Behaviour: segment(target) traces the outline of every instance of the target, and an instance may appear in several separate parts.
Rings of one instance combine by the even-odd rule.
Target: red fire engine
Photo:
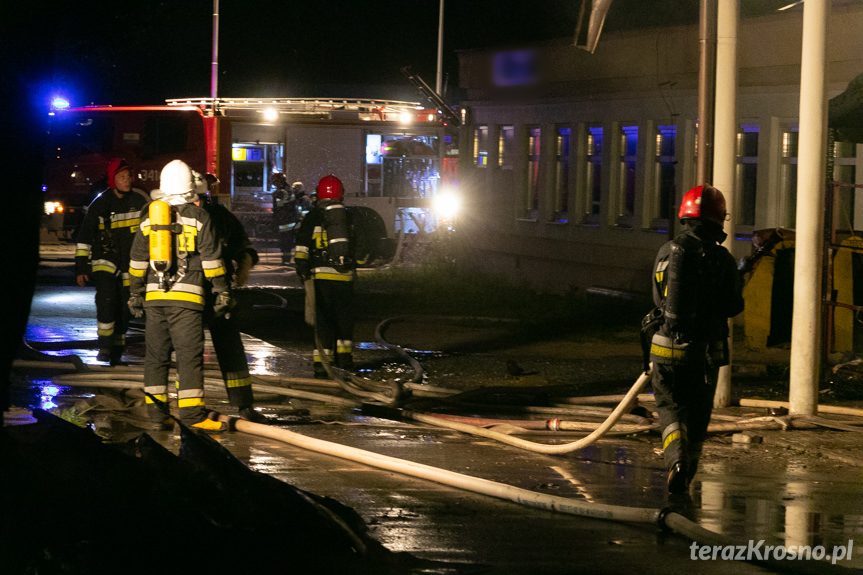
[[[137,186],[149,191],[158,187],[161,168],[172,159],[182,159],[197,171],[215,174],[221,182],[213,194],[241,218],[252,236],[270,228],[271,176],[277,172],[285,173],[289,182],[302,181],[310,192],[320,178],[332,172],[346,184],[346,204],[373,207],[384,219],[390,236],[421,221],[411,211],[428,211],[435,196],[455,173],[449,167],[457,156],[457,139],[445,118],[433,110],[422,110],[417,103],[383,100],[315,99],[220,99],[168,100],[166,105],[126,107],[94,106],[56,110],[51,119],[50,147],[44,182],[47,229],[72,237],[89,202],[106,187],[105,170],[111,157],[124,157],[135,169]]]

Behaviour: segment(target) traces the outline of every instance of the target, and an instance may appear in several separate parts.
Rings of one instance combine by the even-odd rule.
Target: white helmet
[[[162,169],[160,179],[160,195],[165,201],[173,205],[193,202],[198,199],[196,193],[200,190],[203,179],[184,162],[180,160],[173,160]],[[203,188],[206,189],[206,183]]]
[[[304,185],[301,181],[297,181],[292,184],[292,190],[296,192],[305,191],[304,189]]]

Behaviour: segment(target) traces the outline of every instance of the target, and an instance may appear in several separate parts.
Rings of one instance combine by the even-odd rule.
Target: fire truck
[[[148,191],[158,187],[161,168],[171,160],[182,159],[198,172],[215,174],[220,182],[210,194],[240,217],[251,237],[265,237],[272,229],[272,176],[279,171],[291,182],[303,182],[307,191],[313,191],[318,179],[331,173],[339,177],[346,187],[346,205],[373,209],[383,218],[389,238],[402,233],[423,233],[441,224],[433,209],[434,199],[456,183],[457,137],[449,118],[435,110],[423,109],[418,103],[384,100],[328,99],[168,99],[164,105],[127,107],[93,106],[55,110],[50,119],[50,140],[44,180],[45,228],[71,240],[91,200],[107,187],[105,171],[110,158],[126,158],[136,173],[136,186]]]

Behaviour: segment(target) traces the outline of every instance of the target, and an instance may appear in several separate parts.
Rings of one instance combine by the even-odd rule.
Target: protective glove
[[[143,297],[139,294],[132,294],[128,301],[128,306],[133,317],[138,318],[143,317],[144,313],[144,309],[143,305],[144,301]]]
[[[236,286],[241,287],[245,285],[249,278],[249,272],[253,264],[253,258],[248,252],[244,254],[243,260],[239,264],[235,277]]]
[[[220,292],[215,294],[215,300],[213,306],[213,312],[215,317],[221,317],[227,314],[233,305],[230,295],[226,292]]]

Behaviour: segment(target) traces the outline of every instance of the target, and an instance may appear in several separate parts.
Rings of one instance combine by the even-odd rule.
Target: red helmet
[[[721,192],[708,184],[707,185],[694,187],[684,195],[680,208],[678,216],[680,219],[691,218],[699,218],[714,222],[723,227],[727,215],[725,198]]]
[[[344,188],[342,182],[335,175],[327,175],[321,179],[317,185],[317,195],[320,200],[329,199],[341,200],[344,196]]]
[[[108,185],[109,188],[115,188],[115,178],[116,174],[124,170],[131,170],[131,166],[123,159],[119,158],[115,158],[110,161],[107,169]]]

